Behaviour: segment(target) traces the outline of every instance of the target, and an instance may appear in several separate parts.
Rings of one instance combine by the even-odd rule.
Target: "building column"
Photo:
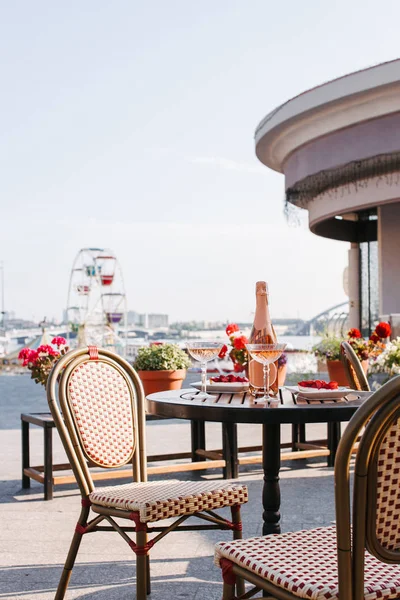
[[[388,318],[389,315],[396,314],[400,314],[400,237],[399,233],[400,225],[400,201],[392,204],[383,205],[378,208],[378,245],[379,267],[379,313],[381,317]]]
[[[349,307],[349,327],[359,329],[361,320],[360,315],[360,275],[359,270],[360,266],[359,255],[359,247],[358,243],[351,243],[351,246],[348,252],[348,285]]]

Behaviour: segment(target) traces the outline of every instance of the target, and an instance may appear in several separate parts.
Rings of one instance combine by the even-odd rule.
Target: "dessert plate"
[[[207,381],[207,393],[237,393],[241,392],[244,393],[248,391],[249,387],[249,382],[230,382],[225,383],[217,382],[213,382]],[[191,383],[191,386],[201,391],[201,381],[197,382]]]
[[[313,399],[317,400],[342,398],[350,394],[358,395],[358,392],[349,388],[344,387],[340,387],[334,390],[326,389],[318,389],[312,388],[308,389],[304,388],[299,389],[299,386],[285,386],[286,389],[292,393],[298,394],[302,397],[308,399]]]

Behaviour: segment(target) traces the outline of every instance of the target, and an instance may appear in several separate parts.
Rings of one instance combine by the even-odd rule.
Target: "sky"
[[[254,155],[254,130],[263,117],[278,105],[305,90],[336,77],[398,57],[400,4],[395,0],[336,0],[335,4],[317,0],[273,2],[269,0],[147,0],[89,0],[52,3],[40,0],[20,0],[0,3],[0,202],[1,216],[0,259],[4,264],[5,308],[26,319],[60,318],[67,302],[70,272],[75,256],[83,246],[111,247],[122,266],[129,309],[144,313],[168,313],[171,320],[252,320],[255,281],[268,280],[272,317],[309,317],[346,299],[342,282],[349,245],[317,237],[308,231],[306,213],[297,227],[288,223],[284,215],[284,177],[263,166]]]

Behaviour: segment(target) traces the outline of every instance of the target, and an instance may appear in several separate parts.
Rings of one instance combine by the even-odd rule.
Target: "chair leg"
[[[234,540],[238,539],[242,539],[242,529],[241,514],[240,505],[233,505],[231,507],[232,523],[237,527],[233,529],[233,538]],[[245,592],[245,586],[244,581],[241,577],[236,577],[236,590],[237,596],[242,596]]]
[[[332,423],[328,423],[327,427],[328,429],[328,448],[330,452],[327,459],[327,466],[332,467],[334,466],[337,449],[340,441],[341,433],[341,422],[334,422]]]
[[[63,600],[72,574],[72,571],[82,538],[84,531],[82,531],[86,525],[90,507],[82,507],[81,513],[78,522],[65,563],[62,574],[60,579],[55,597],[55,600]]]
[[[148,592],[147,575],[147,553],[143,552],[144,553],[138,552],[136,555],[136,578],[137,596],[137,600],[145,600]],[[138,548],[144,548],[147,543],[147,531],[137,531],[136,536],[136,542]]]
[[[223,587],[223,593],[222,600],[233,600],[235,596],[234,589],[235,591],[235,586],[224,582]]]
[[[146,559],[146,571],[147,591],[147,595],[150,595],[151,593],[151,586],[150,567],[150,556],[151,555],[147,554]]]

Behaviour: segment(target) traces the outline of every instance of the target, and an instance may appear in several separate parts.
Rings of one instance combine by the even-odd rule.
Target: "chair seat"
[[[338,583],[336,537],[336,527],[329,527],[303,531],[218,543],[215,552],[215,564],[220,565],[220,559],[225,558],[234,563],[298,597],[313,600],[338,600]],[[400,597],[400,566],[381,563],[366,551],[365,570],[364,597],[368,600],[388,600]]]
[[[122,485],[105,487],[92,492],[89,497],[93,504],[111,508],[117,508],[139,512],[141,522],[151,522],[160,520],[233,505],[246,503],[248,499],[248,493],[247,486],[233,482],[229,483],[225,481],[221,484],[217,482],[186,482],[176,481],[158,482],[134,483]]]

